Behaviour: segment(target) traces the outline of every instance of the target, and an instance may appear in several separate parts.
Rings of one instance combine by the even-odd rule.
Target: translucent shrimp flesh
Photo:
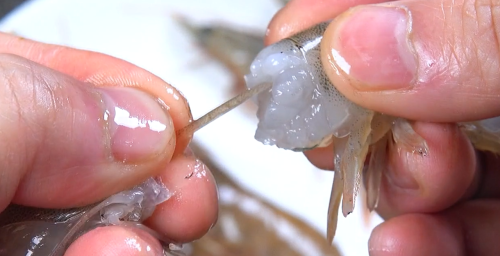
[[[252,97],[258,106],[257,116],[259,120],[255,138],[264,144],[295,151],[302,151],[318,147],[333,145],[335,173],[332,189],[327,222],[327,240],[332,243],[337,225],[337,214],[342,204],[342,215],[346,216],[353,211],[363,175],[366,182],[368,210],[374,210],[377,205],[381,179],[387,160],[387,148],[394,145],[424,157],[428,154],[427,143],[413,129],[409,121],[404,119],[386,115],[366,109],[350,101],[337,90],[324,72],[320,57],[320,44],[328,22],[319,24],[309,29],[264,48],[253,61],[249,73],[245,77],[248,90],[186,127],[183,132],[192,133],[238,105],[245,100]],[[477,149],[500,153],[500,117],[460,124],[463,129]],[[365,161],[369,151],[371,156],[365,169]]]
[[[113,225],[118,225],[142,229],[152,235],[163,243],[164,255],[177,255],[181,245],[175,244],[151,229],[140,223],[151,215],[157,205],[169,199],[172,193],[158,180],[154,178],[150,178],[141,184],[130,189],[116,194],[99,203],[85,207],[70,209],[43,209],[33,208],[16,205],[11,205],[0,214],[0,256],[62,256],[71,243],[81,235],[97,227]]]

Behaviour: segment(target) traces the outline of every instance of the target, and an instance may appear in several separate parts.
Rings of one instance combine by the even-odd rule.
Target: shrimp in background
[[[179,17],[175,17],[179,24],[193,36],[198,46],[211,57],[228,69],[233,79],[233,92],[236,94],[246,90],[245,80],[243,78],[248,71],[252,62],[255,57],[264,47],[264,32],[260,33],[256,31],[250,31],[247,29],[239,29],[223,24],[197,26],[188,22],[185,18]]]

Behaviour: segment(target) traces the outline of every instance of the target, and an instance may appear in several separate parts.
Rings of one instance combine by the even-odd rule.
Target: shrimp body
[[[362,108],[348,100],[332,86],[321,67],[319,45],[327,24],[323,23],[309,30],[265,48],[257,56],[251,66],[250,73],[245,77],[247,84],[250,88],[263,83],[272,83],[272,88],[266,93],[259,94],[256,98],[259,109],[257,115],[260,120],[256,134],[256,139],[268,145],[275,145],[281,148],[297,150],[309,149],[323,144],[329,140],[332,134],[338,138],[347,136],[355,125],[362,119],[369,119],[373,113],[369,110]]]
[[[117,225],[126,226],[143,229],[161,241],[168,243],[165,239],[153,231],[140,223],[152,214],[156,206],[170,197],[171,193],[159,182],[152,177],[141,184],[131,189],[113,195],[100,203],[80,208],[68,209],[41,209],[14,205],[10,205],[5,211],[0,214],[0,256],[22,256],[26,255],[39,256],[62,256],[71,243],[77,238],[86,232],[100,226]],[[168,248],[165,252],[168,256],[170,252]]]

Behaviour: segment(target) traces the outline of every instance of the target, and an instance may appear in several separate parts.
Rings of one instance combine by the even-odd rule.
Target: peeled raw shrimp
[[[71,243],[77,238],[86,232],[100,226],[117,225],[138,228],[144,230],[164,243],[164,254],[173,256],[181,246],[170,242],[156,232],[140,223],[151,215],[157,205],[167,200],[171,195],[168,189],[159,181],[154,178],[150,178],[144,182],[130,189],[113,195],[100,203],[81,208],[69,209],[40,209],[14,205],[10,205],[5,211],[0,214],[0,243],[2,247],[0,251],[0,256],[62,256]]]

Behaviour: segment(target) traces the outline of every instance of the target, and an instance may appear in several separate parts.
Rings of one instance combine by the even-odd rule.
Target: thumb
[[[411,0],[355,7],[337,17],[330,25],[325,33],[322,43],[322,61],[329,78],[342,93],[355,102],[365,107],[384,113],[416,120],[440,122],[452,122],[476,120],[500,115],[500,65],[499,54],[500,12],[496,11],[498,2],[477,0],[433,0],[427,1]]]
[[[173,155],[176,145],[173,121],[166,108],[158,103],[157,99],[137,89],[121,87],[104,87],[98,88],[59,72],[18,56],[7,54],[0,54],[0,142],[0,163],[2,167],[0,171],[0,212],[11,201],[28,206],[57,208],[79,206],[94,202],[108,195],[124,189],[162,171]]]

